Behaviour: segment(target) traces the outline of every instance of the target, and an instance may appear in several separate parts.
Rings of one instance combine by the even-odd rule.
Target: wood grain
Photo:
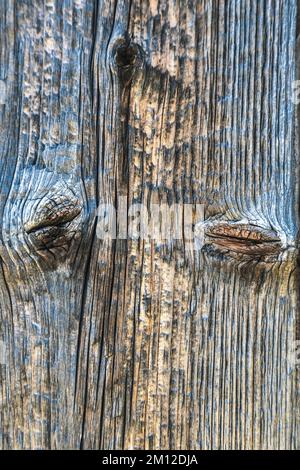
[[[7,362],[0,365],[0,449],[295,449],[299,446],[296,368],[290,356],[296,339],[296,320],[299,313],[297,259],[299,153],[297,108],[292,99],[292,87],[298,73],[296,51],[298,5],[296,0],[147,0],[58,0],[0,0],[0,341],[5,345]],[[205,218],[206,242],[200,253],[193,252],[187,240],[99,240],[96,234],[98,204],[117,204],[121,194],[131,203],[204,204]]]

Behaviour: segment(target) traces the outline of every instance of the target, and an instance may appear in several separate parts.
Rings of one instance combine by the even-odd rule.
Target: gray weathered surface
[[[0,448],[96,448],[292,449],[298,446],[295,369],[289,355],[295,339],[295,322],[297,311],[295,242],[297,234],[298,188],[298,143],[295,139],[295,107],[291,100],[295,73],[297,0],[168,0],[134,1],[85,0],[0,0],[0,224],[0,339],[6,347],[7,363],[0,366]],[[95,209],[100,202],[115,202],[121,193],[130,201],[205,203],[207,243],[198,258],[183,241],[161,245],[153,241],[103,242],[96,237]]]

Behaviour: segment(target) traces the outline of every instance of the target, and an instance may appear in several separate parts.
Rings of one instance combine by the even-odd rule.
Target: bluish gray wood
[[[296,74],[297,0],[166,1],[80,0],[0,0],[0,348],[0,448],[5,449],[136,448],[175,449],[295,449],[298,445],[296,369],[292,354],[296,338],[297,295],[298,167],[298,135],[292,89]],[[122,193],[131,201],[205,204],[205,220],[195,221],[205,233],[205,244],[199,256],[182,240],[171,243],[137,240],[100,241],[96,235],[96,209],[100,203],[114,203]]]

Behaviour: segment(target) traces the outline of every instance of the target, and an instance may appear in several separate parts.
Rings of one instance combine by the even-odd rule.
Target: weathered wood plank
[[[41,0],[18,2],[0,0],[0,179],[1,185],[0,216],[2,232],[0,244],[0,338],[6,349],[7,364],[1,364],[0,401],[0,448],[73,448],[292,449],[298,446],[295,367],[291,358],[297,312],[296,244],[298,221],[298,144],[296,140],[296,108],[292,101],[292,84],[296,77],[297,0],[167,1]],[[153,240],[100,240],[97,236],[96,208],[102,203],[116,205],[122,194],[128,203],[199,204],[205,205],[205,220],[196,220],[207,235],[201,253],[194,253],[185,239],[168,242]]]

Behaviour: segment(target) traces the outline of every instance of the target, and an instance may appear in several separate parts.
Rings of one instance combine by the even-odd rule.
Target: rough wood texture
[[[296,251],[298,200],[298,143],[295,139],[296,106],[292,103],[292,84],[296,77],[297,0],[155,0],[147,1],[98,0],[0,0],[0,224],[0,338],[6,349],[7,363],[0,366],[0,445],[2,449],[128,448],[167,449],[295,449],[298,444],[295,367],[289,359],[294,340],[297,309]],[[116,203],[120,194],[130,202],[205,203],[205,245],[198,257],[183,240],[170,243],[142,240],[100,241],[96,235],[96,208],[99,203]]]

